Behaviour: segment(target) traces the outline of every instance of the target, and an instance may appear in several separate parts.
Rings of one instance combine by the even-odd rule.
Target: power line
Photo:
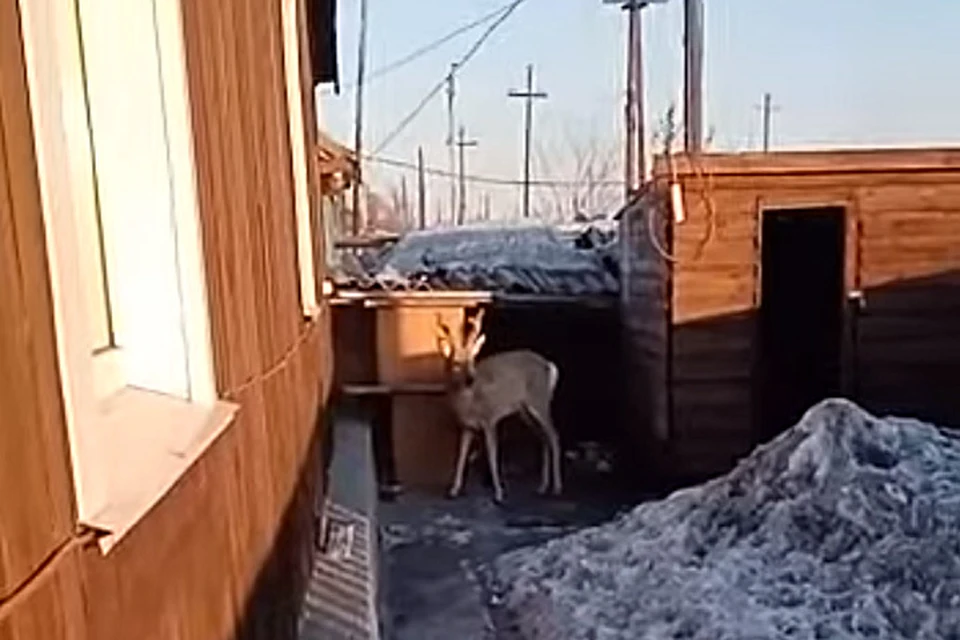
[[[405,56],[376,69],[368,74],[366,79],[367,83],[398,69],[436,50],[457,37],[493,20],[505,12],[510,8],[510,3],[452,31],[431,43],[427,44]],[[348,84],[342,89],[351,89],[356,84]]]
[[[389,133],[379,145],[375,148],[374,153],[378,153],[390,144],[426,107],[430,101],[434,97],[448,85],[449,72],[434,86],[414,109],[414,110],[403,119],[394,130]],[[513,0],[503,12],[487,29],[459,61],[455,63],[455,68],[459,71],[480,49],[489,38],[525,0]]]
[[[525,181],[514,179],[464,174],[464,179],[468,182],[483,184],[503,186],[523,186]],[[369,155],[364,157],[365,161],[406,170],[419,171],[420,167],[415,163],[387,157]],[[581,181],[569,180],[530,180],[530,186],[543,187],[575,187],[581,185]],[[441,177],[459,177],[458,173],[436,168],[423,167],[424,174]],[[621,179],[595,182],[596,186],[616,186],[621,187],[625,184]]]

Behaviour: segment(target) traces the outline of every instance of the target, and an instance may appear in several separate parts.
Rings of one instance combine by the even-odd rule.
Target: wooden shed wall
[[[760,214],[764,208],[842,205],[847,209],[846,291],[861,289],[866,292],[867,309],[852,319],[845,368],[845,393],[874,411],[903,413],[951,424],[960,424],[960,400],[953,383],[960,361],[960,151],[892,150],[888,151],[761,154],[704,156],[698,163],[682,161],[676,166],[684,191],[688,221],[673,227],[672,317],[671,358],[672,425],[682,462],[693,472],[713,473],[724,469],[752,447],[754,412],[755,319],[759,302]],[[668,169],[662,161],[658,168],[660,191],[666,190]]]
[[[619,223],[622,338],[624,361],[623,386],[618,391],[622,394],[626,431],[634,450],[644,455],[643,467],[653,474],[660,475],[664,471],[658,467],[665,459],[664,453],[669,444],[670,424],[667,388],[669,353],[669,263],[657,249],[669,247],[666,218],[660,214],[664,209],[661,194],[651,191],[641,201],[638,208],[622,217]]]
[[[312,549],[314,500],[319,489],[319,420],[332,380],[329,315],[325,308],[316,319],[304,320],[299,298],[289,140],[283,87],[280,1],[227,0],[216,3],[183,0],[200,188],[201,212],[218,390],[242,406],[235,420],[167,494],[106,556],[76,530],[55,350],[41,216],[15,0],[0,0],[0,281],[5,301],[0,307],[0,583],[0,640],[136,638],[166,640],[294,637],[295,622]]]

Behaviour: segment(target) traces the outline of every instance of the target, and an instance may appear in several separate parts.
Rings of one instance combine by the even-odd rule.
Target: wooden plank
[[[941,366],[948,369],[951,364],[960,364],[960,333],[929,336],[923,339],[908,339],[900,338],[881,341],[877,340],[860,340],[859,345],[858,359],[864,371],[862,375],[867,376],[869,368],[890,367],[907,367],[911,365],[928,366]]]
[[[448,390],[447,386],[441,383],[409,383],[392,385],[380,384],[346,384],[341,386],[340,392],[350,396],[376,396],[399,395],[445,395]]]
[[[699,264],[742,265],[750,265],[757,261],[757,255],[756,239],[751,235],[743,235],[733,238],[719,238],[716,233],[709,235],[704,231],[699,231],[695,234],[684,230],[683,234],[675,234],[673,245],[673,253],[679,261],[678,267],[683,268],[694,267]]]
[[[673,331],[671,350],[673,379],[677,384],[729,379],[748,381],[752,374],[754,355],[754,314],[747,314],[728,319],[720,318],[715,320],[676,326]]]
[[[935,149],[886,149],[778,152],[772,153],[716,153],[698,154],[694,161],[684,155],[671,157],[672,166],[668,166],[665,158],[659,156],[655,162],[654,174],[658,177],[668,177],[674,169],[681,177],[706,173],[716,177],[765,175],[778,177],[795,175],[887,173],[960,172],[960,150],[951,148]]]
[[[60,386],[42,215],[18,10],[15,0],[0,0],[0,289],[5,297],[0,307],[0,460],[0,571],[0,601],[20,587],[56,548],[72,535],[74,517],[73,492]]]
[[[441,397],[400,396],[394,399],[392,409],[392,419],[393,447],[398,480],[404,486],[441,492],[448,487],[454,468],[459,433],[445,399]]]
[[[742,413],[751,409],[752,403],[752,388],[749,379],[740,379],[733,376],[724,377],[696,383],[690,382],[675,384],[673,388],[674,404],[678,412],[706,411],[718,408],[732,408],[739,407]],[[730,422],[733,416],[721,415],[712,417],[709,424]],[[734,421],[734,428],[740,428],[735,425],[743,423]]]
[[[916,212],[929,212],[935,214],[945,211],[956,211],[960,206],[960,187],[955,178],[945,177],[942,181],[931,183],[922,182],[878,185],[864,187],[858,190],[858,196],[862,209],[872,215],[884,213],[898,213],[903,211]]]
[[[857,327],[858,339],[864,343],[893,341],[935,339],[960,339],[960,324],[957,320],[960,315],[960,300],[947,298],[941,310],[931,310],[921,303],[915,306],[905,304],[901,313],[895,314],[878,314],[875,310],[859,319]],[[922,302],[933,302],[933,298]]]
[[[885,212],[866,209],[862,222],[862,234],[865,241],[888,238],[892,235],[924,236],[936,238],[945,235],[960,236],[960,204],[957,209],[948,210],[942,209],[919,211],[914,208]]]
[[[677,274],[673,294],[673,320],[674,324],[712,319],[719,320],[724,317],[751,311],[755,305],[756,286],[754,276],[751,271],[744,270],[736,276],[730,276],[715,280],[701,275],[687,276],[683,274]]]
[[[939,226],[917,226],[912,229],[899,232],[890,231],[882,235],[874,236],[864,236],[861,241],[865,257],[875,258],[878,254],[884,253],[923,257],[927,256],[937,259],[943,259],[946,264],[960,263],[960,215],[957,221],[949,225]]]
[[[724,322],[713,322],[709,321],[678,326],[673,329],[671,350],[675,358],[696,358],[715,353],[748,353],[753,347],[755,331],[755,319],[751,314]]]
[[[459,336],[462,324],[462,308],[395,307],[377,310],[377,337],[376,350],[378,361],[378,382],[389,384],[406,383],[436,383],[443,381],[443,361],[437,347],[436,332],[437,313],[449,327],[455,336]]]
[[[64,640],[96,640],[87,633],[84,623],[84,608],[79,557],[81,550],[73,545],[59,556],[38,575],[22,593],[18,594],[17,607],[9,607],[5,612],[0,605],[0,637],[4,640],[34,640],[39,639]]]
[[[935,250],[906,248],[863,251],[860,269],[861,286],[872,293],[885,295],[889,292],[902,292],[912,289],[921,290],[931,287],[939,287],[951,285],[956,281],[957,273],[960,269],[960,259],[955,254],[955,249],[947,246]]]

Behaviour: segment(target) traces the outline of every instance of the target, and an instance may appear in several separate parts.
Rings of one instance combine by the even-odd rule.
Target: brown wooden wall
[[[659,250],[669,247],[665,218],[657,213],[663,210],[661,194],[649,190],[633,210],[623,216],[619,223],[621,296],[620,303],[622,333],[624,377],[621,387],[626,430],[633,449],[644,458],[642,467],[651,475],[663,475],[659,464],[665,461],[665,451],[669,445],[670,421],[667,388],[669,349],[669,263]]]
[[[759,299],[759,214],[764,208],[842,205],[847,209],[846,289],[866,291],[867,308],[852,318],[844,372],[846,393],[873,411],[899,413],[960,425],[960,397],[953,388],[960,364],[960,150],[892,150],[886,151],[708,155],[693,163],[681,159],[676,166],[684,191],[688,221],[673,227],[672,319],[671,362],[672,427],[677,441],[677,453],[692,471],[711,473],[722,470],[752,447],[755,392],[755,317]],[[666,190],[668,167],[662,159],[657,168],[659,190]]]
[[[329,311],[305,321],[299,300],[290,157],[283,87],[280,1],[224,0],[219,2],[183,1],[200,191],[200,201],[217,381],[221,395],[242,406],[234,422],[164,497],[105,557],[87,537],[77,534],[58,376],[43,231],[15,0],[0,0],[0,292],[0,536],[0,640],[167,640],[247,638],[291,638],[312,548],[314,499],[320,488],[316,467],[322,436],[318,426],[332,376]]]
[[[75,518],[72,483],[57,368],[51,297],[44,249],[45,243],[21,39],[16,1],[0,1],[0,298],[0,489],[0,604],[12,596],[53,551],[66,543],[72,537]]]

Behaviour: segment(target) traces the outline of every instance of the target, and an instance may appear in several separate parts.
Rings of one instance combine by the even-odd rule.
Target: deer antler
[[[436,317],[437,323],[436,334],[437,344],[440,351],[444,358],[449,358],[453,352],[454,344],[452,333],[449,327],[443,321],[441,314],[437,312]]]
[[[482,328],[482,324],[485,312],[485,309],[481,307],[477,311],[473,316],[466,318],[467,331],[465,331],[464,340],[464,346],[470,346],[480,336]]]
[[[450,328],[445,324],[440,313],[436,314],[437,325],[437,329],[438,335],[448,339],[452,337]]]

